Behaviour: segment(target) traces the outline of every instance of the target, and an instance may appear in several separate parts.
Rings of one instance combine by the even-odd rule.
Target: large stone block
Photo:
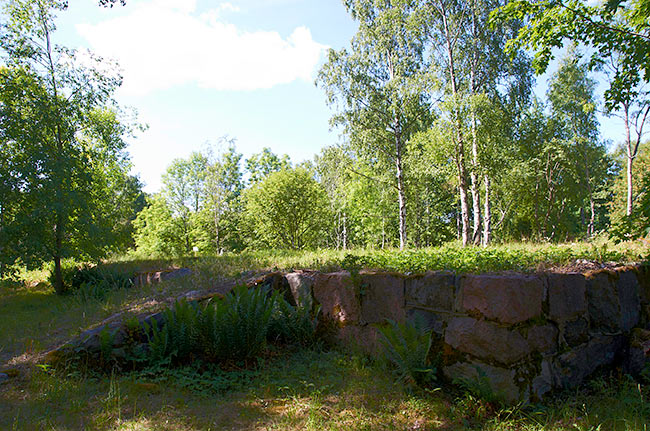
[[[424,329],[432,331],[439,336],[443,335],[446,318],[446,315],[428,310],[424,310],[416,308],[407,308],[406,315],[406,320],[413,322],[418,322],[423,325]]]
[[[640,287],[640,298],[643,303],[650,303],[650,264],[641,264],[636,267],[636,273],[637,277]]]
[[[624,370],[625,372],[634,376],[638,376],[650,362],[650,331],[640,328],[636,328],[631,331],[629,343],[629,350],[624,361]]]
[[[457,350],[484,360],[497,362],[508,365],[521,360],[531,353],[532,349],[525,338],[517,331],[502,327],[496,324],[468,317],[457,317],[450,320],[445,331],[444,342]]]
[[[618,296],[614,285],[609,274],[604,272],[590,275],[587,279],[587,288],[588,308],[590,323],[593,328],[613,332],[620,330],[620,309],[618,301]]]
[[[636,273],[630,269],[618,272],[618,278],[616,281],[616,287],[619,299],[620,309],[620,325],[623,331],[627,331],[636,326],[640,318],[640,288]]]
[[[516,370],[501,368],[478,362],[460,362],[447,366],[443,367],[443,374],[450,380],[460,382],[469,387],[475,386],[484,386],[487,382],[491,389],[493,397],[507,403],[514,403],[520,400],[525,394],[522,393],[516,383]]]
[[[311,307],[312,302],[312,291],[316,276],[313,272],[298,271],[296,272],[286,274],[285,277],[288,283],[291,294],[294,300],[294,303],[302,307]]]
[[[550,273],[548,277],[549,318],[557,322],[570,320],[576,317],[584,315],[587,311],[586,286],[586,281],[584,275],[576,273],[564,274],[560,274]]]
[[[600,367],[613,364],[618,358],[622,351],[625,345],[625,337],[616,335],[611,336],[598,336],[593,338],[590,342],[575,348],[570,351],[558,356],[552,363],[552,373],[555,386],[564,387],[573,387],[579,384]]]
[[[459,311],[470,312],[479,312],[489,319],[494,319],[504,323],[515,324],[540,316],[542,312],[542,305],[544,294],[544,285],[540,277],[520,274],[508,274],[506,275],[469,275],[461,277],[461,284],[458,302]]]
[[[452,311],[454,306],[455,284],[455,276],[453,272],[444,271],[442,272],[428,272],[424,275],[405,279],[405,290],[406,304],[409,305],[441,310]]]
[[[373,273],[369,272],[361,274],[362,287],[361,302],[361,324],[377,323],[381,323],[389,319],[399,322],[405,321],[404,282],[403,277],[387,273]]]
[[[608,332],[628,331],[638,323],[640,316],[639,286],[635,275],[628,270],[617,274],[611,274],[607,272],[601,272],[590,275],[587,280],[587,288],[588,308],[591,328],[597,330]]]
[[[587,320],[583,318],[577,318],[577,319],[570,321],[560,323],[560,338],[562,345],[573,347],[583,344],[588,341],[589,337],[588,330],[589,332],[589,325]]]
[[[325,274],[319,273],[315,278],[313,288],[313,294],[314,298],[321,306],[321,311],[325,317],[333,320],[342,326],[358,323],[360,318],[360,305],[357,297],[357,293],[350,273],[346,271]]]
[[[558,347],[558,330],[554,325],[548,324],[543,325],[537,325],[528,329],[527,334],[527,339],[530,349],[544,355],[555,353]]]
[[[377,328],[370,326],[349,325],[340,329],[337,334],[337,341],[347,348],[357,352],[369,355],[376,355],[380,353],[383,348],[380,339],[381,335]]]
[[[541,369],[539,374],[535,377],[533,379],[531,383],[531,399],[534,401],[540,401],[545,394],[556,388],[556,382],[553,373],[553,367],[551,361],[544,359],[541,363]]]

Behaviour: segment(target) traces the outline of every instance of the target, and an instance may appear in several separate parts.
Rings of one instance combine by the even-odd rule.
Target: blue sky
[[[154,192],[160,188],[160,176],[173,159],[186,156],[225,135],[236,138],[238,150],[246,157],[268,146],[277,154],[288,154],[294,162],[310,159],[323,147],[338,142],[338,133],[329,131],[330,111],[326,104],[323,91],[315,87],[314,80],[328,47],[339,49],[348,45],[356,27],[339,0],[129,0],[126,7],[100,8],[94,0],[70,0],[68,11],[60,13],[55,41],[66,46],[91,49],[94,53],[116,59],[123,70],[124,84],[117,94],[118,103],[138,109],[140,122],[148,124],[148,129],[130,141],[129,149],[135,173],[145,182],[145,191]],[[602,119],[604,137],[618,141],[622,135],[622,128],[615,121]],[[543,94],[548,74],[539,78],[538,93]]]

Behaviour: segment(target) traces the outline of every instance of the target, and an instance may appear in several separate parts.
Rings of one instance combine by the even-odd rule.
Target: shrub
[[[130,272],[111,266],[80,264],[72,260],[62,260],[62,272],[65,290],[64,293],[75,293],[83,300],[97,299],[102,300],[109,291],[131,287],[133,283],[131,279],[133,274]],[[48,280],[52,285],[54,282],[54,271],[52,268]]]
[[[259,354],[264,347],[272,313],[277,297],[276,293],[269,295],[267,289],[261,288],[250,289],[245,286],[240,286],[232,290],[222,301],[212,301],[206,306],[201,326],[203,346],[213,359],[232,360],[236,361],[249,359]]]

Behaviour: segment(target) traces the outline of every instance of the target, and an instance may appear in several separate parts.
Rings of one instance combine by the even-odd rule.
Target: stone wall
[[[457,275],[451,272],[434,272],[413,276],[382,272],[362,272],[353,275],[346,271],[326,274],[314,272],[294,272],[285,276],[295,301],[302,302],[309,294],[320,305],[324,318],[334,323],[337,339],[342,343],[372,353],[379,349],[378,325],[385,324],[387,318],[400,322],[420,318],[438,337],[435,348],[442,352],[443,374],[450,379],[487,379],[497,395],[508,401],[540,399],[553,389],[575,386],[602,366],[623,365],[628,372],[638,372],[646,360],[650,346],[646,332],[633,328],[648,327],[650,307],[650,280],[648,268],[636,266],[586,273],[565,273]]]
[[[445,271],[414,275],[383,272],[342,272],[327,273],[300,271],[289,273],[274,272],[248,281],[249,286],[263,286],[284,292],[285,297],[295,304],[321,306],[321,321],[339,343],[374,354],[381,348],[378,327],[390,319],[397,322],[420,320],[435,334],[434,353],[441,353],[442,373],[449,379],[487,379],[495,393],[506,401],[538,400],[553,390],[577,385],[601,367],[621,366],[626,373],[639,373],[650,358],[650,266],[632,266],[584,273],[545,273],[527,274],[515,273],[460,275]],[[126,329],[119,313],[83,333],[67,344],[47,353],[46,360],[54,364],[81,349],[91,353],[99,351],[101,333],[106,327],[115,334],[114,351],[119,353]],[[186,292],[182,297],[197,302],[224,295],[236,285],[233,281],[211,290]],[[139,316],[142,322],[162,322],[165,314],[159,313]],[[154,282],[144,275],[141,284]]]

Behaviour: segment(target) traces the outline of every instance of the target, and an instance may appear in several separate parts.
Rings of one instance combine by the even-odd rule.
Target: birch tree
[[[357,156],[366,160],[380,172],[386,169],[393,171],[398,208],[400,249],[407,247],[407,182],[404,176],[404,164],[406,145],[413,134],[425,128],[429,119],[425,96],[421,86],[421,73],[424,69],[422,35],[423,25],[418,2],[410,0],[347,0],[345,5],[349,13],[360,24],[349,50],[329,50],[327,63],[320,70],[317,83],[325,89],[329,104],[338,112],[332,119],[332,124],[342,128]]]

